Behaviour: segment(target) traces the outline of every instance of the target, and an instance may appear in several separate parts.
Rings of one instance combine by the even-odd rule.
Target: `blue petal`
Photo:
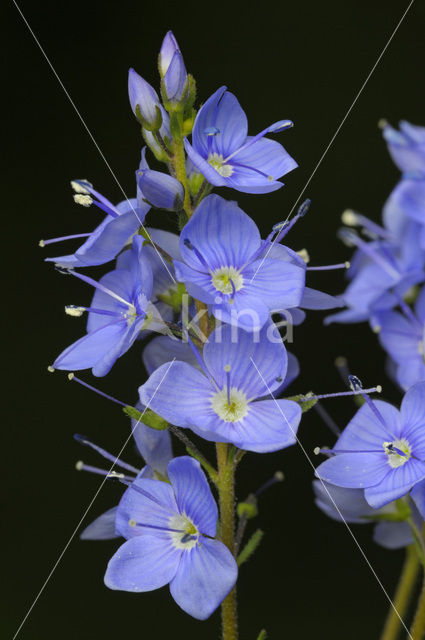
[[[342,297],[335,297],[320,291],[305,287],[302,299],[301,298],[300,306],[305,309],[321,310],[344,306],[345,303]]]
[[[416,426],[425,425],[425,382],[422,382],[415,385],[407,391],[402,401],[400,410],[405,429],[407,438],[407,431]]]
[[[227,387],[227,374],[224,367],[230,364],[230,386],[243,390],[248,398],[256,398],[267,395],[279,386],[278,378],[285,378],[287,366],[287,356],[285,347],[274,324],[270,323],[263,328],[259,334],[253,334],[242,330],[237,332],[228,325],[223,325],[213,332],[204,347],[203,355],[205,363],[208,369],[220,388]]]
[[[210,274],[201,272],[175,259],[174,264],[176,279],[186,285],[187,293],[197,299],[208,304],[212,304],[216,298],[217,292],[212,283],[212,279]]]
[[[236,293],[232,302],[225,300],[219,302],[212,307],[213,315],[219,320],[241,328],[249,332],[258,332],[270,319],[271,312],[266,302],[259,298],[256,292],[248,292],[245,288]]]
[[[179,210],[183,207],[184,193],[184,189],[181,183],[173,177],[167,174],[161,172],[150,170],[146,170],[138,173],[138,184],[148,202],[152,205],[159,208],[169,210]]]
[[[159,58],[159,65],[161,74],[165,75],[170,64],[174,54],[176,50],[179,50],[179,47],[172,31],[168,31],[166,35],[163,40],[160,51]]]
[[[167,100],[172,103],[177,103],[182,99],[185,88],[187,85],[187,75],[181,51],[177,50],[174,53],[170,63],[163,79]]]
[[[217,506],[206,478],[202,470],[199,462],[188,456],[184,456],[173,459],[168,466],[168,474],[175,496],[180,513],[186,515],[193,523],[202,534],[214,537],[216,533],[218,514]]]
[[[406,390],[417,383],[425,380],[425,363],[419,353],[416,358],[409,359],[404,361],[397,367],[396,374],[396,381],[401,387],[401,388]]]
[[[423,520],[425,520],[425,480],[416,484],[413,488],[411,492],[411,497],[414,501],[418,509]]]
[[[339,449],[346,450],[382,450],[384,454],[383,443],[401,436],[401,423],[400,414],[397,409],[388,403],[378,400],[373,400],[374,405],[383,418],[387,427],[384,427],[382,423],[369,406],[368,404],[364,404],[357,412],[339,438],[334,448],[335,452]]]
[[[425,324],[425,286],[423,286],[416,300],[415,305],[415,312],[420,321]]]
[[[116,530],[123,537],[130,538],[148,535],[153,535],[151,528],[140,526],[143,524],[166,529],[170,527],[170,519],[178,514],[178,508],[172,488],[167,482],[146,478],[140,475],[129,487],[123,495],[118,506],[116,517]],[[169,539],[169,533],[158,529],[154,534]],[[137,526],[132,526],[128,523],[134,520]]]
[[[390,473],[391,468],[387,461],[387,457],[385,453],[342,453],[331,457],[320,465],[316,470],[315,475],[322,480],[341,487],[352,488],[363,488],[372,486],[382,482],[386,475]]]
[[[178,569],[182,552],[174,548],[170,541],[162,538],[149,535],[130,539],[121,546],[109,562],[104,580],[107,587],[111,589],[135,592],[144,592],[154,590],[168,584],[174,577]]]
[[[188,239],[201,255],[211,271],[226,266],[232,266],[238,269],[243,266],[260,246],[261,239],[258,229],[253,220],[234,203],[229,202],[217,195],[213,194],[203,200],[192,217],[182,230],[180,241],[180,249],[183,260],[194,269],[204,272],[205,267],[195,253],[184,244]]]
[[[179,567],[175,576],[170,585],[171,595],[179,606],[187,613],[197,619],[204,620],[209,617],[225,598],[236,582],[238,570],[234,557],[224,544],[218,541],[204,538],[200,546],[183,553]]]
[[[119,537],[119,535],[116,531],[115,526],[117,507],[113,507],[94,520],[94,521],[85,528],[80,535],[80,539],[85,540],[107,540]]]
[[[271,311],[277,311],[299,306],[301,302],[305,286],[305,271],[292,263],[267,258],[254,261],[243,272],[244,280],[243,289],[248,295],[256,296],[267,304]]]
[[[205,158],[192,147],[186,138],[184,144],[187,155],[192,163],[206,179],[211,184],[215,186],[228,186],[228,182],[229,178],[225,178],[218,173],[218,171],[209,164]]]
[[[127,330],[127,325],[126,320],[119,320],[114,322],[93,331],[75,342],[62,352],[56,359],[53,365],[55,369],[62,369],[71,371],[76,370],[80,370],[94,367],[121,341]]]
[[[339,487],[319,480],[313,480],[313,488],[316,498],[316,504],[328,517],[341,522],[344,520],[352,523],[365,524],[369,523],[366,517],[375,514],[375,510],[370,507],[364,497],[364,491],[360,489],[348,489],[343,487]]]
[[[142,357],[144,365],[149,375],[153,373],[158,367],[174,358],[179,361],[185,362],[199,369],[198,362],[192,350],[187,342],[183,342],[177,339],[166,336],[157,336],[145,346]]]
[[[411,180],[406,178],[401,180],[393,191],[391,195],[392,198],[397,200],[398,205],[402,209],[404,214],[421,225],[425,225],[425,179],[419,180]],[[425,168],[425,152],[424,154],[424,170]]]
[[[143,118],[151,125],[155,124],[157,120],[157,112],[156,107],[159,107],[159,98],[154,88],[130,67],[128,79],[128,89],[129,99],[133,113],[136,113],[136,106],[138,105]]]
[[[383,311],[378,314],[377,320],[380,327],[379,338],[382,345],[392,358],[399,362],[419,356],[419,344],[421,337],[413,324],[398,312],[388,311]]]
[[[410,525],[406,522],[388,522],[384,521],[379,523],[375,526],[373,540],[381,546],[387,549],[396,549],[405,547],[413,543],[413,540]]]
[[[103,286],[109,289],[125,300],[131,303],[132,291],[132,282],[131,275],[128,271],[121,269],[115,269],[102,277],[99,281]],[[124,313],[128,312],[128,306],[120,302],[110,295],[100,289],[96,289],[91,304],[92,308],[115,312]],[[89,333],[111,322],[111,316],[88,312],[87,329]]]
[[[241,146],[246,141],[248,126],[246,116],[235,96],[223,86],[219,89],[206,101],[197,114],[192,134],[192,142],[195,150],[204,157],[208,157],[210,150],[220,154],[225,158]],[[205,132],[214,128],[220,132],[212,140]]]
[[[425,478],[425,462],[411,458],[401,466],[391,470],[377,485],[371,486],[365,490],[365,498],[371,506],[378,509],[385,505],[406,495],[415,484]]]
[[[213,387],[205,376],[195,368],[184,362],[175,361],[171,363],[167,363],[158,368],[139,389],[141,402],[160,415],[169,422],[177,426],[186,427],[191,427],[194,422],[203,422],[213,414],[211,407],[211,397],[213,393]]]

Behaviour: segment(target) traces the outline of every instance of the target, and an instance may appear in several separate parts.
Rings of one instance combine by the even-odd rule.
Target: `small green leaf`
[[[318,401],[314,396],[313,392],[309,392],[306,394],[301,394],[287,398],[287,400],[291,400],[298,403],[301,407],[303,413],[304,413],[311,409]]]
[[[164,430],[168,428],[168,422],[161,417],[157,414],[149,409],[145,409],[144,412],[140,412],[135,408],[131,406],[127,406],[123,408],[124,413],[131,418],[136,420],[155,430]]]
[[[267,640],[268,635],[265,629],[263,629],[258,636],[257,640]]]
[[[239,519],[244,515],[248,519],[252,519],[258,515],[257,500],[252,493],[247,499],[247,500],[243,502],[239,502],[237,506],[237,512]]]
[[[248,541],[242,550],[237,559],[237,563],[239,567],[243,564],[249,559],[259,546],[264,534],[263,530],[257,529]]]

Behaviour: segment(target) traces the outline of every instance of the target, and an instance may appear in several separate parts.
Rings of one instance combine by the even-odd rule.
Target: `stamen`
[[[72,189],[78,194],[84,194],[86,195],[90,193],[89,189],[92,189],[93,185],[87,180],[83,179],[79,180],[74,180],[70,182]]]
[[[347,229],[342,229],[337,233],[340,239],[350,246],[354,245],[369,257],[393,278],[398,279],[400,275],[399,271],[397,270],[374,249],[370,247],[370,245],[362,240],[353,232]]]
[[[362,227],[364,231],[367,231],[368,235],[375,238],[379,237],[387,239],[390,241],[394,241],[393,236],[385,229],[363,215],[351,210],[347,210],[342,213],[341,218],[344,225],[351,227],[358,226]]]
[[[208,136],[214,136],[220,133],[220,131],[217,127],[213,126],[211,126],[204,129],[204,133]]]
[[[89,237],[92,233],[84,233],[80,234],[75,234],[67,236],[59,237],[46,240],[43,239],[39,241],[39,245],[42,249],[43,248],[47,245],[55,243],[73,239]]]
[[[104,309],[100,309],[91,307],[86,307],[71,305],[67,305],[65,308],[65,314],[75,317],[81,317],[84,312],[88,311],[86,312],[115,317],[126,317],[126,314],[121,312],[116,312]]]
[[[207,270],[209,273],[209,266],[197,248],[193,245],[189,239],[190,238],[185,238],[183,241],[184,245],[189,249],[194,252],[197,257],[201,263]]]
[[[276,133],[281,132],[293,127],[293,122],[289,120],[283,120],[275,123],[271,125],[259,133],[241,147],[224,159],[225,163],[242,151],[247,149],[253,144],[263,137],[268,133]]]
[[[77,377],[76,377],[74,373],[68,373],[68,380],[77,382],[90,390],[95,392],[103,397],[116,403],[124,407],[131,406],[126,403],[122,402],[111,396],[101,391],[93,386],[89,384]]]
[[[196,359],[202,370],[209,380],[210,380],[217,390],[219,390],[219,388],[213,377],[206,366],[204,361],[195,345],[190,337],[187,327],[185,327],[185,336],[190,347]]]
[[[304,396],[306,401],[314,400],[318,400],[338,397],[358,395],[361,395],[369,393],[381,393],[383,388],[379,385],[370,389],[362,390],[364,389],[358,390],[354,390],[350,391],[333,393],[329,394],[313,395]]]
[[[184,530],[175,529],[171,528],[163,527],[157,525],[153,525],[145,523],[136,522],[134,519],[130,519],[128,524],[132,527],[140,527],[153,529],[163,531],[177,533],[185,533]]]
[[[254,494],[257,499],[264,491],[265,491],[274,485],[283,481],[284,479],[284,475],[282,471],[276,471],[274,475],[259,488]]]
[[[308,197],[300,206],[296,214],[291,221],[288,222],[280,231],[273,242],[278,243],[283,239],[292,228],[299,219],[304,217],[308,211],[311,205],[311,201]]]
[[[140,470],[131,465],[126,463],[97,445],[93,443],[84,436],[79,434],[74,434],[74,439],[81,444],[89,447],[93,449],[103,457],[111,461],[115,464],[126,470],[136,474],[137,475],[139,474]]]
[[[230,406],[231,401],[230,398],[230,390],[231,386],[230,381],[230,374],[231,366],[228,364],[224,366],[224,370],[226,373],[227,396],[228,405]]]
[[[133,306],[130,302],[124,299],[113,291],[91,278],[87,276],[68,268],[64,268],[56,265],[56,270],[60,273],[67,275],[71,275],[76,277],[96,288],[102,291],[113,298],[129,307]]]
[[[132,483],[130,486],[131,489],[139,493],[145,497],[158,505],[163,508],[163,505],[161,501],[147,491],[143,489],[138,485],[136,483]],[[170,511],[172,511],[171,508]]]
[[[349,261],[345,261],[345,262],[332,265],[319,266],[307,267],[307,270],[312,271],[324,271],[342,269],[347,269],[351,266]]]
[[[128,481],[130,483],[134,481],[134,478],[121,473],[100,468],[85,464],[84,462],[80,460],[76,463],[75,467],[77,471],[84,471],[108,477],[107,479],[124,481]]]
[[[367,394],[371,391],[362,389],[362,384],[358,377],[353,375],[349,375],[348,379],[351,387],[353,391],[360,394],[364,399],[370,408],[381,423],[385,428],[388,432],[388,426],[385,421],[382,415],[379,411],[376,406]],[[380,391],[377,392],[381,393],[383,387],[379,387]]]

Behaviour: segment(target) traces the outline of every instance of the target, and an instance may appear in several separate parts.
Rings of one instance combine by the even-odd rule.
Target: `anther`
[[[90,195],[85,195],[77,193],[78,194],[74,194],[73,198],[75,202],[76,203],[81,205],[85,207],[89,207],[93,204],[93,200]]]
[[[39,247],[43,248],[45,247],[45,243],[44,240],[40,240],[38,244],[39,244]]]
[[[67,305],[69,306],[65,306],[65,313],[70,316],[75,317],[81,317],[86,309],[84,307],[80,307],[73,305]]]
[[[55,372],[55,368],[51,365],[50,364],[47,368],[48,372],[52,373]]]
[[[208,136],[214,136],[220,133],[220,131],[217,127],[213,126],[211,126],[204,129],[204,133]]]
[[[377,124],[378,128],[383,129],[387,126],[388,126],[388,121],[384,118],[380,118],[382,119],[379,119]]]
[[[308,211],[311,205],[311,200],[312,199],[308,198],[299,206],[297,213],[297,217],[304,217],[305,215]]]
[[[77,194],[85,194],[85,195],[89,194],[89,190],[87,189],[85,185],[86,185],[91,188],[92,188],[92,184],[87,180],[81,179],[83,180],[74,180],[70,183],[72,188],[75,192]]]

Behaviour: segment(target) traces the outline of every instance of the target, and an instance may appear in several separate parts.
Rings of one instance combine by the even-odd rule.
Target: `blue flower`
[[[425,287],[423,287],[415,303],[415,314],[406,308],[407,316],[395,311],[383,311],[376,314],[376,329],[379,333],[379,338],[381,344],[396,364],[396,380],[404,390],[419,382],[425,380],[425,364],[424,360],[425,348]]]
[[[93,189],[92,185],[84,180],[76,180],[71,183],[75,191],[74,200],[84,206],[95,205],[108,214],[103,221],[93,232],[86,234],[88,238],[80,248],[73,254],[46,259],[46,261],[55,263],[68,268],[92,266],[103,264],[114,259],[131,237],[143,223],[150,206],[143,200],[143,195],[138,187],[136,199],[125,200],[116,206]],[[145,158],[145,150],[144,148],[139,169],[148,168]],[[53,241],[42,241],[43,247]],[[58,240],[66,240],[67,238],[55,239]]]
[[[296,443],[296,433],[301,417],[301,409],[297,403],[287,400],[262,399],[279,388],[286,376],[287,366],[286,350],[274,325],[270,323],[262,329],[258,335],[242,331],[235,332],[229,325],[223,325],[212,333],[203,350],[203,360],[198,356],[202,371],[184,362],[176,361],[167,363],[158,368],[139,389],[141,401],[174,425],[190,429],[200,436],[210,441],[229,442],[242,449],[259,452],[275,451]],[[170,374],[163,379],[164,371],[170,367]]]
[[[356,224],[357,218],[368,233],[381,236],[371,242],[366,242],[350,230],[343,229],[341,235],[347,243],[358,247],[346,276],[352,281],[342,295],[348,309],[326,318],[326,323],[335,322],[347,323],[364,321],[370,318],[375,324],[374,315],[379,311],[393,308],[399,304],[410,287],[423,281],[425,277],[424,267],[425,257],[419,243],[418,225],[411,222],[403,227],[403,231],[398,236],[363,217],[348,211],[342,220]]]
[[[425,177],[425,127],[416,126],[404,121],[400,121],[400,131],[398,131],[386,123],[383,129],[383,136],[387,143],[390,154],[394,162],[402,172],[422,172]]]
[[[105,583],[109,588],[134,592],[150,591],[169,584],[172,597],[183,610],[195,618],[203,620],[209,617],[230,591],[237,579],[237,567],[234,557],[223,543],[215,539],[218,515],[216,505],[206,479],[198,462],[184,455],[171,461],[168,466],[168,474],[171,484],[150,479],[137,479],[129,486],[118,507],[116,522],[117,529],[127,540],[110,560],[105,576]]]
[[[393,520],[397,515],[397,507],[393,502],[379,509],[373,509],[366,501],[364,497],[364,491],[360,489],[349,489],[336,486],[316,480],[313,483],[316,505],[329,517],[337,521],[360,524],[369,524],[379,519],[380,521],[375,523],[373,539],[379,545],[388,549],[397,549],[413,544],[413,539],[409,522]],[[423,522],[417,508],[412,503],[411,507],[413,520],[420,530]],[[390,518],[385,521],[385,517]]]
[[[341,487],[365,489],[365,497],[369,505],[377,509],[405,495],[419,482],[425,478],[425,383],[421,382],[410,388],[405,395],[402,402],[400,412],[394,406],[382,401],[370,401],[361,407],[339,438],[335,446],[330,452],[331,457],[316,469],[316,475],[325,481]]]
[[[406,176],[400,181],[391,194],[385,206],[384,215],[388,225],[392,226],[394,230],[399,236],[405,234],[409,224],[415,228],[419,238],[419,245],[421,250],[425,251],[425,162],[424,164],[424,175],[418,176]]]
[[[87,334],[62,352],[55,361],[53,365],[55,369],[76,370],[91,368],[94,376],[103,376],[107,374],[117,359],[129,349],[143,328],[149,324],[148,305],[152,291],[152,271],[143,247],[143,237],[134,236],[131,254],[130,269],[117,269],[106,274],[98,283],[79,273],[73,274],[97,288],[90,307],[67,307],[69,315],[81,315],[85,310],[89,311],[87,326]]]
[[[248,135],[248,126],[246,116],[235,96],[223,86],[219,89],[206,101],[197,114],[192,134],[192,145],[185,139],[186,152],[193,163],[211,184],[218,186],[227,186],[246,193],[266,193],[278,189],[284,185],[277,180],[298,165],[279,143],[263,137],[268,133],[277,133],[293,125],[286,119],[273,124],[254,137]]]
[[[268,320],[271,312],[298,306],[304,293],[305,262],[281,244],[279,251],[285,255],[275,258],[268,255],[269,242],[263,243],[256,225],[234,202],[229,202],[216,195],[211,195],[203,200],[183,230],[180,239],[182,261],[174,260],[177,279],[184,283],[190,295],[212,306],[212,313],[220,320],[240,326],[249,331],[258,329]]]
[[[189,87],[188,78],[182,55],[173,33],[169,31],[164,38],[159,55],[159,69],[162,80],[163,94],[164,100],[172,106],[176,106],[187,96],[187,92]]]

